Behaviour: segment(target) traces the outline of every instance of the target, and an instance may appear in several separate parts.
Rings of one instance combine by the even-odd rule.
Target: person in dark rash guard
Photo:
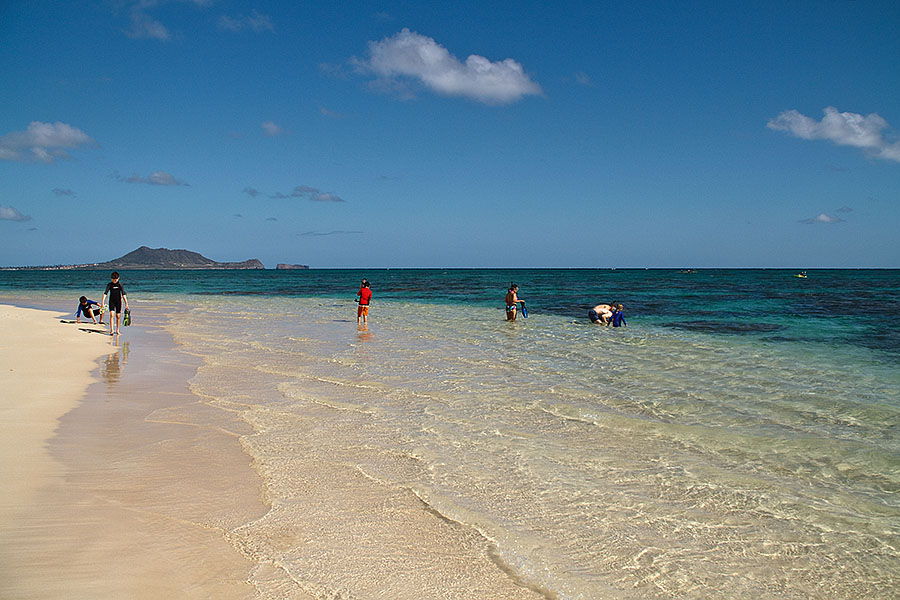
[[[119,333],[119,329],[123,303],[125,308],[128,309],[128,303],[124,288],[119,281],[119,272],[111,272],[111,280],[107,285],[100,304],[103,305],[108,297],[109,316],[110,328],[110,335],[115,335]],[[113,322],[113,311],[115,311],[115,329]]]

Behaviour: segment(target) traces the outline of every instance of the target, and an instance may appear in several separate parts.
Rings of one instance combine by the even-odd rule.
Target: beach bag
[[[130,310],[126,308],[124,312],[123,325],[126,326],[130,326],[131,324],[131,315]]]

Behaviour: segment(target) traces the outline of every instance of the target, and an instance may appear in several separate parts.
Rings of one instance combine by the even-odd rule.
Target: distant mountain
[[[181,249],[175,250],[164,248],[153,249],[143,246],[119,258],[107,262],[67,265],[8,267],[0,268],[0,270],[70,270],[75,269],[148,270],[155,269],[162,270],[169,269],[173,270],[184,269],[265,269],[263,263],[257,259],[251,259],[241,262],[217,262],[205,257],[198,253]]]
[[[217,262],[205,257],[198,253],[182,249],[172,250],[165,248],[151,248],[143,246],[119,258],[107,262],[90,265],[77,265],[82,268],[119,269],[127,270],[144,269],[265,269],[263,263],[257,259],[251,259],[241,262]]]
[[[277,263],[276,270],[295,270],[299,269],[302,270],[309,269],[309,265]]]

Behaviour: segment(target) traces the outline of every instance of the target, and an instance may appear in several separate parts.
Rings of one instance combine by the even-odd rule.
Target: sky
[[[182,0],[92,0],[81,2],[8,0],[0,9],[0,266],[76,264],[111,260],[142,246],[192,250],[218,261],[309,264],[312,268],[721,267],[845,268],[900,267],[900,12],[896,0],[855,2],[451,2],[447,3]]]

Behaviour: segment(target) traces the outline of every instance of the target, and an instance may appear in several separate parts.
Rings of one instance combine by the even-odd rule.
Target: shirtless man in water
[[[518,299],[517,296],[518,287],[515,283],[511,283],[505,299],[506,305],[506,317],[508,321],[515,321],[517,316],[517,304],[524,301]]]
[[[589,310],[588,315],[591,322],[595,324],[608,325],[613,315],[613,306],[609,304],[600,304]]]

